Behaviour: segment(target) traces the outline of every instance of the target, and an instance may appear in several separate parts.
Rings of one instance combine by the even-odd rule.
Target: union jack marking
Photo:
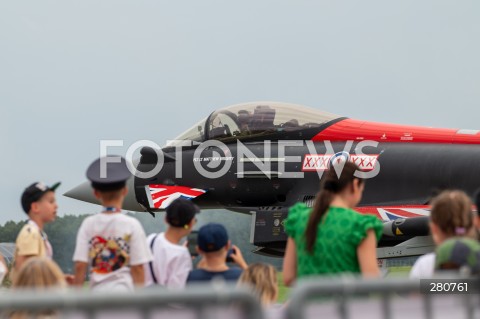
[[[426,205],[408,205],[406,206],[397,206],[375,207],[358,207],[354,209],[362,214],[371,214],[375,215],[379,218],[385,222],[395,220],[399,218],[408,218],[415,217],[430,216],[430,206]]]
[[[147,196],[149,203],[150,208],[157,209],[164,209],[170,205],[176,198],[183,197],[189,199],[195,198],[205,193],[206,191],[202,189],[192,188],[184,186],[170,186],[159,184],[153,184],[145,186]]]

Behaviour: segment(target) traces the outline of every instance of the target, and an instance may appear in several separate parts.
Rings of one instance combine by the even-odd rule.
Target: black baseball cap
[[[28,214],[31,208],[31,204],[41,199],[42,196],[49,191],[54,192],[58,188],[61,183],[59,181],[51,186],[47,186],[41,182],[35,182],[26,188],[22,194],[21,199],[21,204],[24,211]]]
[[[126,160],[122,157],[118,156],[108,156],[99,158],[92,163],[88,168],[86,174],[87,177],[91,182],[92,187],[100,191],[114,191],[122,189],[126,184],[126,182],[132,175],[127,166]],[[103,167],[104,171],[101,171]]]
[[[222,225],[217,223],[210,223],[201,227],[198,233],[197,242],[198,247],[204,252],[213,252],[218,251],[222,248],[226,246],[228,242],[228,236],[226,228]]]
[[[185,227],[191,222],[195,215],[200,212],[199,207],[192,202],[192,201],[182,197],[181,197],[174,200],[166,209],[166,219],[168,223],[172,226],[177,227]]]

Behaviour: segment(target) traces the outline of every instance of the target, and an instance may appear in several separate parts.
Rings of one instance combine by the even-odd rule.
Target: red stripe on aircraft
[[[355,140],[353,141],[371,140],[381,142],[400,142],[423,143],[441,143],[464,144],[480,144],[480,131],[470,131],[453,129],[433,128],[417,126],[403,125],[362,121],[353,119],[345,119],[330,126],[325,129],[312,138],[313,141],[322,141],[326,140],[335,141]]]

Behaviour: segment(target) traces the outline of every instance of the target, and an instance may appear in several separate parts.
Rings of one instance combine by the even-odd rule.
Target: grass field
[[[386,278],[390,278],[401,277],[405,278],[408,277],[408,274],[411,268],[411,266],[396,266],[394,267],[388,267],[388,272]],[[283,275],[280,271],[278,274],[278,285],[279,289],[278,300],[279,303],[284,303],[288,298],[290,292],[290,288],[286,287],[283,283]]]
[[[280,303],[284,303],[288,298],[288,296],[290,288],[286,287],[283,283],[283,273],[279,272],[278,275],[278,286],[279,290],[278,295],[278,302]]]
[[[387,278],[392,277],[408,277],[409,271],[410,273],[411,266],[397,266],[395,267],[389,267],[388,270]]]

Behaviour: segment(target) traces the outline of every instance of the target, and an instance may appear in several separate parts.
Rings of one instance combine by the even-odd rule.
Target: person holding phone
[[[227,230],[223,225],[215,223],[210,223],[200,228],[197,238],[197,249],[202,259],[197,269],[191,271],[187,279],[187,284],[209,281],[216,277],[229,281],[237,281],[243,271],[248,267],[239,248],[231,243],[228,237]],[[230,267],[227,264],[227,260],[228,256],[238,266]]]
[[[160,285],[172,289],[179,289],[184,288],[188,274],[192,269],[192,258],[187,247],[179,242],[191,233],[196,221],[195,215],[201,211],[194,203],[187,199],[180,197],[172,202],[166,209],[165,221],[168,226],[167,231],[157,234],[152,234],[147,237],[147,244],[152,249],[153,259],[151,262],[144,265],[145,281],[145,286]]]

